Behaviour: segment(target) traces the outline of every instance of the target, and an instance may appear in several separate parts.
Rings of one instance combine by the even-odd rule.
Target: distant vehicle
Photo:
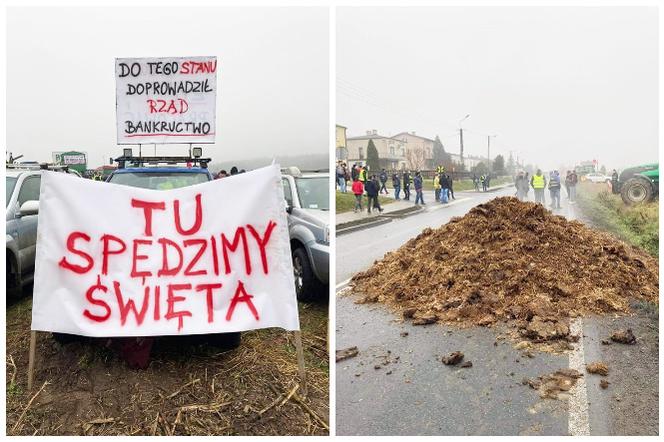
[[[585,179],[588,181],[595,183],[607,183],[611,181],[611,177],[603,174],[601,173],[593,172],[585,175]]]
[[[330,204],[329,195],[329,172],[304,172],[295,167],[282,169],[282,181],[289,226],[289,230],[296,292],[299,301],[311,301],[319,299],[327,295],[329,284],[329,229],[330,219],[329,208]]]
[[[33,162],[18,164],[7,164],[6,179],[6,264],[7,294],[13,296],[21,293],[22,289],[33,281],[34,274],[36,245],[41,177],[41,173],[45,169],[70,173],[80,177],[78,173],[65,166],[55,166]]]
[[[619,192],[624,203],[629,205],[653,201],[658,195],[659,173],[659,167],[658,163],[652,163],[628,168],[623,170],[620,174],[617,182],[612,182],[612,192],[617,195]]]

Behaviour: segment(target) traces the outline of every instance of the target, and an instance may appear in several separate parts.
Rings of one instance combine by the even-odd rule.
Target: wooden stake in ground
[[[34,369],[36,346],[36,342],[37,332],[32,329],[30,339],[29,355],[28,376],[28,391],[31,391],[32,389],[34,377]]]
[[[298,363],[298,368],[300,380],[302,395],[306,397],[307,393],[307,387],[305,366],[304,355],[302,340],[301,335],[301,331],[293,331],[295,344]]]

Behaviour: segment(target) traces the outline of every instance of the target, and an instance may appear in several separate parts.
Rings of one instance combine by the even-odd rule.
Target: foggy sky
[[[518,152],[525,161],[548,169],[596,158],[609,169],[658,160],[658,15],[655,7],[536,7],[394,8],[340,8],[337,13],[337,122],[348,127],[348,136],[364,134],[367,129],[375,129],[385,136],[408,130],[432,138],[438,133],[448,152],[459,153],[458,122],[467,114],[472,114],[463,124],[465,153],[486,156],[487,134],[498,135],[492,142],[491,156]]]
[[[327,8],[208,8],[193,7],[107,8],[30,8],[7,9],[7,151],[25,155],[24,160],[51,161],[51,151],[76,150],[88,152],[88,167],[95,167],[108,162],[109,157],[121,155],[122,147],[116,144],[115,91],[115,57],[217,56],[220,70],[217,79],[217,145],[203,145],[204,153],[217,162],[231,160],[315,152],[326,153],[329,149],[329,29]],[[186,154],[187,146],[158,146],[157,154]],[[151,144],[147,146],[147,154],[155,152]]]

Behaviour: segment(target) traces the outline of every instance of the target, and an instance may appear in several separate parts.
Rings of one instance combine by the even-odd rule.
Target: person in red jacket
[[[352,185],[352,190],[356,200],[355,203],[354,212],[358,212],[358,210],[362,213],[362,199],[364,191],[364,186],[363,184],[356,176]]]

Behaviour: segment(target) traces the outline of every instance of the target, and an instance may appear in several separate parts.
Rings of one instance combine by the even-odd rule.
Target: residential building
[[[390,170],[403,169],[407,168],[406,151],[406,142],[400,140],[393,137],[388,137],[378,134],[376,130],[369,130],[365,135],[346,138],[348,156],[347,160],[350,166],[354,163],[366,164],[367,152],[369,140],[372,140],[378,152],[380,167]]]
[[[335,154],[337,160],[347,160],[348,158],[347,142],[346,137],[346,132],[347,128],[343,126],[336,124],[336,145]]]
[[[429,170],[435,168],[433,158],[434,158],[433,154],[434,140],[417,135],[414,131],[410,132],[402,132],[391,137],[403,141],[407,146],[407,151],[406,158],[410,155],[419,156],[421,161],[423,159],[422,169]]]

